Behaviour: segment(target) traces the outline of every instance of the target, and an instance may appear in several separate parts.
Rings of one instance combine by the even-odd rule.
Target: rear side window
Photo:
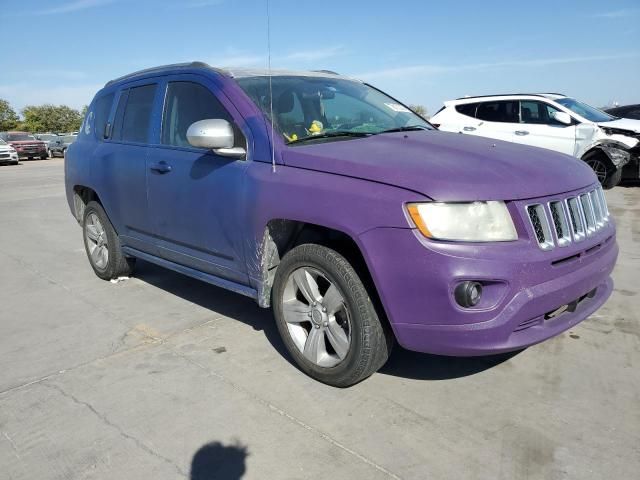
[[[478,105],[476,113],[476,118],[492,122],[515,123],[519,123],[519,117],[518,113],[519,103],[518,101],[496,101],[492,102],[483,102]]]
[[[189,127],[194,122],[205,119],[225,119],[234,126],[232,117],[211,91],[202,85],[192,82],[176,81],[168,84],[164,110],[161,140],[163,144],[184,147],[190,147],[186,134]],[[236,144],[237,144],[241,135],[234,125]]]
[[[109,116],[114,98],[114,92],[101,97],[96,100],[94,110],[95,119],[94,123],[95,127],[95,138],[101,141],[105,136],[105,132],[106,126]]]
[[[524,100],[520,102],[521,114],[521,123],[534,124],[554,125],[565,126],[565,125],[559,122],[552,117],[552,113],[560,111],[555,108],[543,102],[535,101],[528,101]]]
[[[470,104],[466,104],[456,105],[455,108],[457,112],[470,117],[474,117],[476,116],[476,112],[477,106],[480,104],[476,103],[468,103]]]
[[[123,111],[121,125],[117,125],[117,133],[114,126],[114,133],[113,138],[117,140],[121,139],[122,141],[144,143],[148,140],[149,129],[151,122],[151,115],[157,84],[130,88],[125,100],[126,106]],[[120,110],[124,95],[120,99],[118,110]]]

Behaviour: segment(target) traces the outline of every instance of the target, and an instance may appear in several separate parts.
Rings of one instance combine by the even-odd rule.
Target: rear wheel
[[[327,384],[339,387],[346,387],[365,379],[384,365],[390,353],[393,340],[384,327],[363,283],[354,269],[344,257],[332,249],[314,244],[305,244],[295,248],[285,255],[276,273],[273,290],[273,308],[277,325],[286,347],[300,369],[315,379]]]
[[[97,276],[105,280],[109,280],[124,276],[128,276],[132,273],[135,262],[135,258],[128,258],[122,253],[118,236],[99,202],[92,201],[85,207],[83,223],[83,233],[85,249],[90,263]]]

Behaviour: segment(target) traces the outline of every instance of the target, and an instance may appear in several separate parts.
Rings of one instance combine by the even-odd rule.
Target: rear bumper
[[[444,355],[469,356],[499,353],[521,349],[555,336],[579,323],[599,308],[610,296],[613,286],[610,276],[618,255],[614,226],[610,225],[594,237],[583,243],[575,259],[557,262],[546,252],[533,250],[517,243],[478,247],[455,245],[424,245],[411,230],[389,229],[368,232],[360,238],[364,252],[386,312],[399,344],[410,350]],[[453,295],[454,288],[461,280],[478,280],[486,283],[485,292],[487,303],[479,308],[464,309],[456,304]],[[572,309],[548,319],[548,314],[570,303]],[[575,253],[557,249],[556,255]]]

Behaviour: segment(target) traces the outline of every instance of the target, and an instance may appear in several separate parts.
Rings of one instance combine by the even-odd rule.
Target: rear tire
[[[393,338],[380,320],[370,297],[362,281],[350,263],[336,251],[317,244],[304,244],[293,249],[285,255],[276,272],[272,294],[274,315],[278,329],[288,351],[303,372],[322,383],[338,387],[348,387],[370,376],[386,363],[393,345]]]
[[[85,208],[83,220],[83,236],[85,249],[90,263],[96,275],[100,278],[106,280],[115,279],[122,276],[130,276],[135,265],[135,258],[125,256],[121,249],[118,236],[101,205],[92,200]]]

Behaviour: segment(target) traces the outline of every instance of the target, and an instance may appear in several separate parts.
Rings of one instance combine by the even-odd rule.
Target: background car
[[[60,136],[56,139],[52,140],[49,147],[50,153],[52,157],[59,155],[64,157],[65,153],[67,149],[76,139],[78,135],[67,135],[65,136]]]
[[[612,108],[606,109],[605,112],[617,117],[640,120],[640,104],[634,104],[632,105],[620,106]]]
[[[1,132],[0,137],[17,151],[19,158],[27,158],[31,160],[36,157],[43,159],[48,158],[48,153],[45,141],[36,140],[34,136],[27,132],[12,131],[14,132]]]
[[[0,164],[12,164],[17,165],[19,161],[17,152],[14,148],[7,144],[4,140],[0,139]]]
[[[59,138],[59,135],[55,133],[41,133],[39,134],[34,134],[35,138],[42,141],[46,144],[49,155],[50,157],[51,155],[49,150],[50,142]]]
[[[613,188],[623,177],[635,179],[639,178],[638,161],[640,154],[640,121],[616,117],[562,94],[515,94],[461,98],[445,102],[445,106],[430,119],[440,130],[481,136],[550,149],[580,158],[590,165],[605,188]]]

